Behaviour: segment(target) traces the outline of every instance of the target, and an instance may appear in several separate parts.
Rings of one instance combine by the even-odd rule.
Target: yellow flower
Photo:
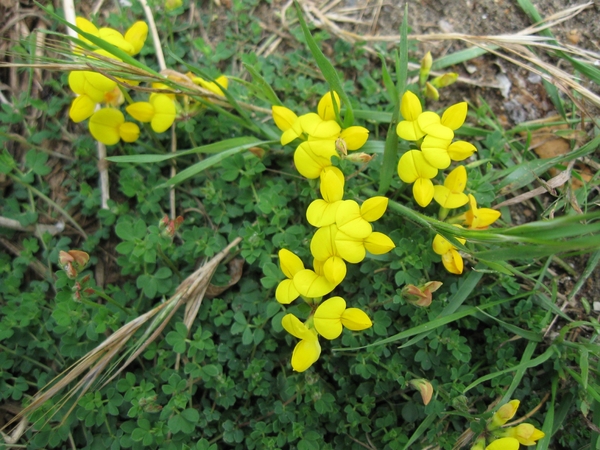
[[[310,224],[316,227],[322,227],[330,225],[335,222],[337,209],[341,203],[343,195],[344,185],[344,177],[341,171],[336,167],[330,166],[321,172],[320,177],[320,191],[323,199],[314,200],[307,209],[306,214],[307,219]]]
[[[518,440],[520,444],[527,446],[535,445],[538,440],[543,438],[546,434],[536,428],[532,424],[526,423],[522,423],[514,427],[511,427],[504,429],[504,436],[514,438]]]
[[[295,346],[292,356],[291,362],[293,370],[300,372],[307,370],[312,364],[318,360],[321,350],[316,330],[310,329],[295,316],[291,314],[287,314],[282,319],[281,323],[284,329],[289,333],[301,341]]]
[[[357,308],[346,308],[346,303],[344,299],[340,297],[333,297],[320,304],[315,313],[313,319],[314,327],[320,335],[329,340],[337,338],[342,332],[343,326],[353,331],[359,331],[372,327],[372,322],[365,312]]]
[[[283,133],[281,137],[281,144],[286,145],[302,135],[302,129],[297,115],[292,111],[286,107],[273,105],[272,108],[272,113],[273,119],[276,125]]]
[[[466,194],[463,193],[466,186],[467,178],[466,170],[464,166],[457,166],[446,178],[443,186],[438,185],[434,187],[434,200],[444,208],[453,209],[458,208],[466,204],[469,200]]]
[[[469,200],[470,210],[464,214],[464,224],[468,226],[471,229],[477,229],[482,230],[487,228],[498,219],[501,215],[500,211],[495,210],[488,208],[478,208],[475,197],[471,194],[468,195]]]
[[[489,428],[492,429],[498,428],[506,423],[514,417],[520,404],[520,400],[511,400],[506,404],[502,405],[494,414],[491,422]]]
[[[438,169],[430,165],[425,159],[421,151],[415,150],[410,150],[401,156],[398,166],[398,173],[401,180],[406,183],[415,183],[413,186],[413,195],[418,204],[423,207],[428,206],[434,196],[434,187],[431,181],[438,173]]]
[[[432,245],[434,252],[442,257],[442,263],[448,272],[459,275],[462,274],[464,265],[462,258],[456,249],[457,248],[453,245],[441,235],[437,234],[434,239]],[[460,243],[464,244],[466,240],[462,238],[456,238]]]
[[[280,267],[282,271],[287,278],[279,283],[276,290],[276,298],[279,303],[284,304],[288,304],[295,300],[300,295],[298,291],[295,287],[293,281],[294,276],[299,272],[305,268],[300,258],[290,251],[286,249],[281,249],[278,254],[279,256]]]
[[[373,232],[371,224],[362,217],[360,207],[354,200],[345,200],[338,206],[336,214],[336,223],[338,230],[351,237],[359,240],[364,239]]]
[[[338,155],[335,146],[335,140],[320,140],[318,141],[305,141],[298,146],[294,154],[294,161],[296,168],[300,174],[309,179],[313,179],[318,178],[323,170],[327,167],[332,167],[331,158]]]
[[[155,132],[160,133],[165,131],[171,127],[176,117],[176,107],[174,102],[168,95],[155,93],[150,96],[149,102],[136,102],[126,107],[126,111],[137,120],[143,123],[150,122],[152,128]]]
[[[337,226],[334,224],[319,228],[316,232],[311,240],[310,246],[311,252],[315,260],[315,269],[317,269],[317,261],[319,265],[319,271],[322,272],[326,279],[335,286],[341,283],[345,277],[346,273],[346,266],[339,254],[335,242],[335,238],[338,232]]]
[[[95,139],[107,145],[113,145],[117,143],[122,139],[126,142],[134,142],[139,136],[139,128],[134,124],[129,122],[125,122],[123,114],[119,110],[111,108],[105,108],[96,112],[90,117],[89,124],[89,128],[90,132]]]
[[[309,139],[318,140],[325,140],[332,139],[334,140],[338,138],[341,132],[341,128],[335,120],[323,120],[317,113],[308,113],[299,117],[300,125],[304,133],[308,135]]]
[[[422,107],[419,99],[415,94],[410,91],[406,91],[402,97],[401,101],[400,110],[402,116],[404,120],[398,123],[396,131],[399,137],[406,140],[413,141],[417,141],[426,134],[419,126],[417,120],[422,112]]]

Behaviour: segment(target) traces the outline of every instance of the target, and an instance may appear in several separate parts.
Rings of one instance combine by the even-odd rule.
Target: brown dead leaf
[[[542,159],[547,159],[566,154],[570,151],[571,147],[569,141],[565,138],[572,138],[579,142],[586,138],[584,133],[571,130],[565,125],[542,128],[533,132],[531,139],[530,148]],[[573,170],[578,173],[584,181],[588,182],[591,178],[594,172],[586,165],[577,161]],[[577,189],[581,187],[582,183],[578,178],[571,176],[571,184],[573,189]],[[553,177],[558,175],[561,171],[553,168],[548,171]],[[526,136],[526,132],[521,134]]]

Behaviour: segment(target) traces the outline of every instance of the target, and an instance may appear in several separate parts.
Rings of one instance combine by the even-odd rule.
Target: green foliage
[[[597,176],[576,192],[561,187],[551,208],[538,198],[532,201],[536,221],[513,227],[510,212],[503,207],[502,227],[484,231],[462,230],[432,218],[432,209],[419,210],[395,173],[398,155],[409,148],[394,135],[399,115],[399,97],[412,73],[405,68],[414,44],[403,38],[398,54],[380,54],[384,67],[361,46],[333,40],[327,32],[312,29],[303,20],[289,32],[300,43],[267,58],[255,51],[265,37],[255,11],[261,2],[233,0],[231,8],[200,15],[203,29],[222,27],[218,44],[181,26],[177,18],[188,4],[169,12],[158,24],[170,67],[187,64],[211,78],[233,71],[227,99],[236,102],[234,110],[215,107],[185,112],[175,126],[179,151],[170,153],[168,135],[112,147],[108,210],[101,207],[95,142],[80,129],[61,121],[70,100],[64,92],[65,79],[48,81],[49,101],[35,99],[28,91],[1,105],[0,215],[27,229],[0,228],[3,245],[0,256],[0,400],[26,405],[35,393],[121,327],[174,294],[181,281],[238,236],[244,238],[236,253],[245,260],[243,277],[236,285],[212,298],[205,298],[190,329],[183,323],[183,307],[154,341],[114,381],[101,377],[87,393],[62,405],[58,394],[29,418],[34,425],[19,441],[28,448],[160,449],[329,449],[453,447],[464,430],[483,434],[494,400],[521,399],[524,412],[541,407],[529,420],[547,434],[537,448],[597,448],[600,437],[600,390],[597,340],[600,326],[590,311],[577,317],[571,310],[577,291],[595,271],[599,257],[591,258],[568,297],[551,274],[562,268],[556,253],[582,254],[598,248]],[[282,330],[283,306],[274,301],[276,285],[284,278],[276,257],[279,248],[292,249],[306,262],[311,232],[305,218],[306,206],[318,196],[317,184],[299,178],[291,166],[291,149],[280,146],[276,129],[241,104],[264,108],[280,103],[300,114],[315,109],[318,99],[332,87],[344,98],[341,117],[368,127],[372,136],[365,149],[384,157],[363,167],[344,161],[338,163],[347,171],[346,198],[366,199],[379,186],[392,202],[376,229],[390,236],[397,247],[387,255],[369,255],[360,265],[349,265],[345,281],[334,291],[352,305],[367,311],[374,325],[361,333],[344,330],[338,342],[322,341],[322,354],[313,368],[300,374],[290,370],[289,359],[297,340]],[[575,158],[595,158],[598,136],[563,156],[541,161],[528,150],[530,137],[540,124],[524,124],[506,131],[482,98],[457,134],[476,143],[479,156],[469,164],[468,190],[486,208],[536,184],[554,166],[562,170]],[[469,272],[458,277],[444,271],[430,244],[436,232],[470,239],[460,247]],[[408,284],[421,285],[434,279],[444,282],[428,308],[420,308],[406,301],[401,289]],[[90,266],[73,280],[58,266],[59,252],[77,248],[91,254]],[[169,236],[161,223],[170,207],[170,188],[185,219],[180,229]],[[108,16],[109,25],[123,29],[143,13],[138,3]],[[478,56],[481,50],[466,49],[435,61],[433,68],[440,69]],[[426,406],[408,381],[427,379],[433,384],[434,396]],[[153,48],[147,44],[138,60],[122,59],[140,68],[157,70]],[[33,226],[66,223],[64,233],[33,232]],[[214,286],[226,285],[231,277],[223,264],[212,279]],[[74,150],[68,154],[54,152],[46,142],[65,142]],[[591,66],[568,60],[593,80],[598,76]],[[28,121],[29,112],[43,117],[43,129],[36,129]],[[307,305],[296,304],[284,311],[307,317]],[[253,78],[251,83],[234,70],[240,61]],[[321,51],[323,43],[334,49],[330,58]],[[407,37],[409,20],[405,18],[400,34]],[[558,106],[566,101],[548,88]],[[574,129],[579,119],[559,123]],[[532,15],[532,5],[519,2]],[[17,48],[28,61],[27,48]]]

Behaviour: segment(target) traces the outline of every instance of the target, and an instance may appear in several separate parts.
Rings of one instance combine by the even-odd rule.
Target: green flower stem
[[[166,256],[160,246],[157,247],[158,253],[160,257],[165,263],[179,278],[180,279],[182,278],[180,273],[177,268],[171,260],[171,259]]]

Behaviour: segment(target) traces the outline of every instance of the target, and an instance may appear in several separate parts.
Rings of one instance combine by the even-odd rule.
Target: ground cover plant
[[[2,445],[8,448],[158,448],[439,449],[600,448],[597,273],[600,256],[597,149],[600,139],[594,111],[599,107],[597,53],[564,44],[552,34],[553,26],[587,9],[586,5],[566,10],[544,21],[530,2],[517,2],[536,27],[515,36],[436,36],[478,44],[441,57],[421,50],[412,36],[409,9],[404,9],[397,38],[388,45],[359,42],[324,9],[309,3],[284,5],[279,19],[285,31],[264,36],[265,25],[255,12],[273,5],[245,0],[222,6],[223,17],[197,16],[196,5],[174,1],[149,5],[144,2],[102,11],[35,5],[47,32],[8,41],[4,77],[25,81],[1,102],[0,208],[0,420]],[[556,115],[511,125],[499,117],[486,98],[462,98],[455,91],[459,64],[468,64],[487,52],[536,74]],[[222,24],[220,41],[212,42],[206,29]]]

